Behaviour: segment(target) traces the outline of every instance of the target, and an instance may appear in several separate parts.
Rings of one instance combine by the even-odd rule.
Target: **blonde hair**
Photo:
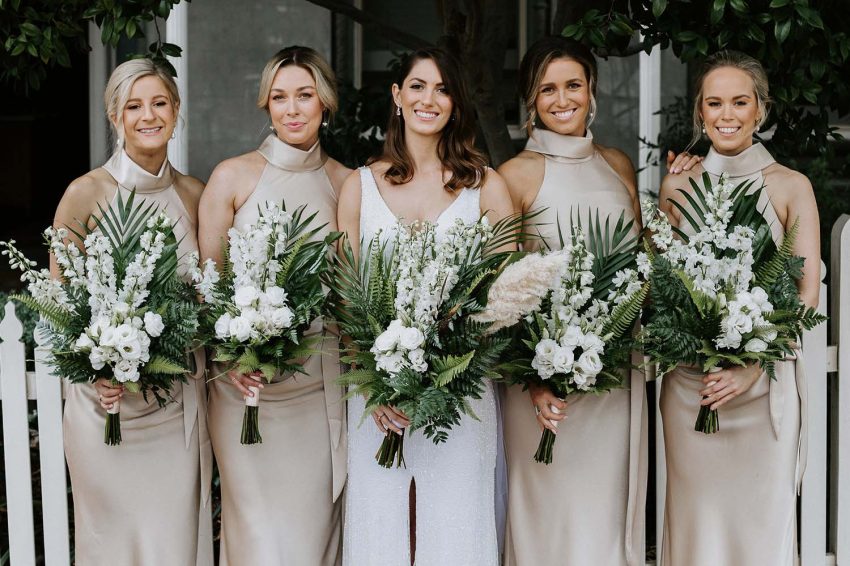
[[[128,60],[117,66],[111,74],[104,93],[104,99],[106,114],[113,127],[118,141],[123,140],[123,109],[129,99],[132,86],[138,79],[148,76],[156,76],[161,80],[167,91],[172,104],[175,108],[175,121],[180,104],[180,98],[177,85],[170,73],[163,67],[146,58]]]
[[[723,50],[707,58],[702,65],[695,81],[695,95],[693,111],[693,133],[691,141],[686,150],[692,148],[700,139],[702,135],[703,123],[700,112],[703,100],[703,83],[708,74],[720,68],[734,68],[744,72],[753,80],[753,89],[755,94],[760,115],[756,124],[757,131],[766,121],[772,100],[769,94],[769,84],[767,74],[761,63],[753,57],[737,51]]]
[[[279,51],[268,61],[262,73],[257,101],[258,108],[268,111],[268,101],[275,76],[278,70],[287,66],[294,65],[302,68],[309,72],[316,83],[316,88],[319,100],[331,116],[338,108],[338,97],[335,74],[329,64],[318,52],[311,48],[300,46],[290,46]]]
[[[537,116],[536,107],[537,91],[550,63],[559,59],[570,59],[581,65],[584,71],[588,84],[590,101],[588,119],[585,126],[590,126],[597,114],[596,90],[598,71],[596,59],[590,49],[577,41],[560,36],[546,36],[537,41],[528,49],[520,64],[518,86],[522,100],[525,104],[528,116],[525,126],[530,137]]]

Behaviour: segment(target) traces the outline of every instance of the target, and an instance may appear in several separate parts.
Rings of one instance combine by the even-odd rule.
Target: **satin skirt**
[[[777,381],[773,382],[764,373],[747,392],[724,405],[719,411],[719,432],[708,435],[694,430],[694,422],[698,414],[703,373],[682,366],[662,378],[660,408],[662,414],[667,468],[666,506],[660,562],[662,566],[793,566],[796,562],[796,511],[801,415],[801,404],[795,372],[796,361],[784,361],[776,364]]]
[[[151,566],[192,566],[196,564],[198,548],[198,523],[201,494],[201,469],[196,411],[188,423],[184,423],[184,386],[178,385],[172,390],[173,400],[161,409],[152,397],[147,403],[141,394],[125,393],[120,406],[122,441],[119,446],[107,446],[103,441],[106,413],[98,403],[96,390],[92,384],[69,385],[64,410],[64,442],[74,501],[75,564],[79,566]],[[203,390],[203,383],[192,380],[187,386]]]
[[[503,408],[508,476],[508,503],[505,566],[567,565],[572,566],[611,566],[644,564],[644,518],[647,470],[647,433],[645,381],[639,372],[632,372],[631,389],[622,389],[599,395],[586,394],[567,396],[567,418],[560,423],[551,464],[546,465],[533,460],[542,433],[527,391],[518,386],[507,387]]]
[[[304,366],[308,375],[299,374],[265,386],[261,391],[259,405],[259,427],[264,443],[246,446],[240,443],[244,406],[242,395],[224,376],[210,381],[209,428],[221,480],[222,511],[220,565],[225,566],[256,566],[263,565],[322,566],[339,564],[341,557],[341,501],[334,498],[332,456],[322,370],[321,355],[313,355]],[[217,364],[213,364],[212,378],[225,370]]]

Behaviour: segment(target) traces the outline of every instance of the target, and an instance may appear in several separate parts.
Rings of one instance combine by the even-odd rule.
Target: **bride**
[[[385,469],[376,463],[375,454],[385,434],[399,434],[410,423],[404,414],[391,406],[380,407],[371,415],[374,422],[361,421],[365,404],[361,397],[349,400],[349,470],[343,546],[345,566],[367,566],[375,564],[433,566],[455,564],[470,566],[497,566],[498,560],[494,499],[497,421],[493,388],[489,383],[481,399],[470,402],[478,421],[464,414],[460,424],[452,429],[447,442],[436,446],[419,431],[406,434],[405,449],[406,468]],[[487,168],[485,156],[474,147],[474,124],[471,105],[457,62],[443,49],[431,48],[415,51],[402,64],[392,91],[394,103],[381,156],[347,178],[339,196],[338,226],[353,241],[367,245],[378,232],[398,222],[429,221],[436,224],[438,238],[458,218],[474,223],[485,212],[493,224],[514,211],[505,184],[496,172]]]

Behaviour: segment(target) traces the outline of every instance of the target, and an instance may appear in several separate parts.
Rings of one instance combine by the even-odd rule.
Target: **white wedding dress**
[[[409,492],[411,480],[416,479],[416,541],[415,566],[497,566],[499,561],[494,510],[494,483],[497,452],[497,414],[492,384],[488,382],[481,399],[471,401],[472,408],[479,421],[463,414],[460,425],[453,427],[446,442],[436,445],[419,431],[405,432],[404,455],[407,467],[386,469],[378,465],[374,457],[384,437],[369,416],[361,421],[366,401],[359,396],[350,399],[348,414],[349,438],[348,474],[343,549],[345,566],[410,566]],[[380,229],[383,235],[397,221],[380,194],[370,169],[363,166],[360,170],[362,191],[361,202],[360,235],[366,246]],[[473,223],[480,217],[479,190],[463,189],[453,202],[439,217],[436,223],[437,239],[441,238],[457,217]]]

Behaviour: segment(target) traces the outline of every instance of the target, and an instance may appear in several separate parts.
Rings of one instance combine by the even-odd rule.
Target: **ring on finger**
[[[539,407],[540,406],[535,405],[534,407],[535,413],[536,415],[540,415],[541,411]]]

